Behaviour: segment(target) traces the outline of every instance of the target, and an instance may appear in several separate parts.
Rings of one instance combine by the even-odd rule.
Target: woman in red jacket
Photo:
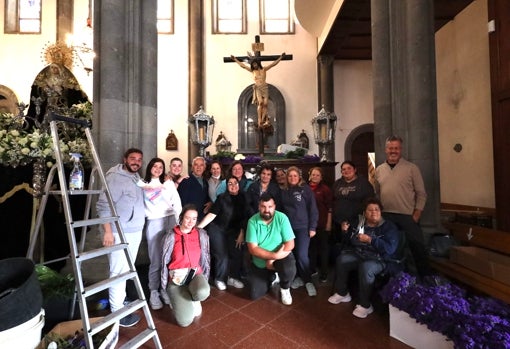
[[[317,261],[319,261],[319,278],[321,282],[326,282],[328,275],[329,253],[329,242],[332,226],[333,195],[331,190],[327,185],[322,182],[323,174],[321,167],[314,167],[309,170],[309,183],[310,187],[314,193],[319,213],[319,217],[317,225],[317,234],[311,240],[309,250],[310,262],[310,266],[312,273],[315,272]]]
[[[209,239],[205,230],[196,228],[198,212],[194,205],[189,204],[184,206],[179,217],[179,224],[166,235],[163,246],[161,285],[168,293],[176,321],[180,326],[185,327],[190,325],[196,317],[201,315],[202,309],[200,302],[208,298],[210,294],[210,287],[208,282],[210,267]]]

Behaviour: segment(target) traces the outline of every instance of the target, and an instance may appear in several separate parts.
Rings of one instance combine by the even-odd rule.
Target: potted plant
[[[75,312],[74,305],[75,282],[74,277],[72,274],[63,275],[52,269],[44,265],[37,265],[36,270],[43,297],[43,307],[45,311],[46,320],[45,325],[45,330],[53,328],[57,324],[63,321],[67,321],[74,317]]]
[[[494,298],[477,296],[469,296],[464,289],[438,276],[425,277],[423,282],[418,282],[415,277],[405,273],[401,273],[388,281],[381,291],[382,300],[398,309],[405,312],[419,323],[425,325],[428,329],[441,333],[453,342],[454,348],[462,349],[489,348],[493,349],[500,348],[510,348],[510,306]]]

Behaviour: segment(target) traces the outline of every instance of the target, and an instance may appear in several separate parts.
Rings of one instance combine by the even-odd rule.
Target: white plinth
[[[391,305],[389,305],[390,321],[390,336],[416,349],[453,349],[453,342],[448,340],[445,336],[437,332],[430,331],[425,325],[417,323],[415,319],[411,318],[407,313],[399,310]]]

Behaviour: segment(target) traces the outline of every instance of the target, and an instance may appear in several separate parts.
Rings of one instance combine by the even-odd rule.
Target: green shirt
[[[273,252],[278,250],[282,244],[295,238],[289,219],[283,212],[275,211],[273,219],[270,224],[266,224],[262,219],[259,213],[257,213],[250,218],[248,222],[245,241],[248,243],[254,243],[265,250]],[[255,256],[252,256],[253,262],[258,268],[265,268],[266,264],[265,260]]]

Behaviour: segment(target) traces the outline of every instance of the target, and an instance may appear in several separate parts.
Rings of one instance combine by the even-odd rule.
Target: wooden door
[[[510,161],[508,161],[510,154],[510,60],[510,18],[510,1],[506,0],[488,0],[488,17],[489,21],[494,20],[495,27],[495,31],[489,34],[489,47],[491,68],[491,89],[493,133],[494,170],[495,190],[496,214],[498,229],[510,232],[510,187],[507,182],[510,180]]]

